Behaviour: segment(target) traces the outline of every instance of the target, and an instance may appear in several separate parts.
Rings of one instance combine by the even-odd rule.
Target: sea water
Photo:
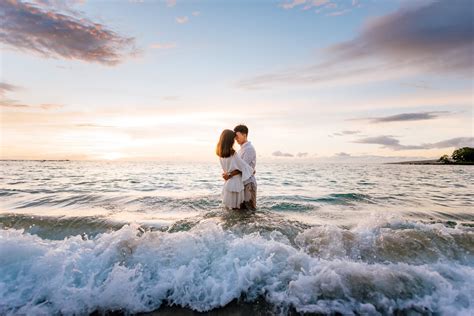
[[[257,167],[258,195],[256,213],[223,210],[220,199],[223,182],[219,163],[34,161],[1,161],[0,169],[0,315],[88,314],[99,311],[120,311],[125,314],[156,311],[171,305],[197,311],[218,311],[232,304],[253,304],[264,301],[264,311],[271,313],[365,314],[369,315],[412,314],[471,315],[474,311],[474,167],[453,165],[328,164],[290,161],[259,163]]]

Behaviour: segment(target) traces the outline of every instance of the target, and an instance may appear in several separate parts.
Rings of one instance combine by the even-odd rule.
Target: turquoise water
[[[99,310],[120,310],[131,313],[153,311],[164,305],[176,305],[199,311],[216,310],[236,300],[248,302],[264,300],[272,313],[302,312],[355,314],[432,313],[451,315],[468,315],[474,311],[474,205],[473,166],[461,166],[357,164],[259,163],[257,168],[258,194],[258,210],[254,213],[236,213],[223,210],[220,204],[221,178],[218,163],[210,163],[2,161],[0,165],[0,298],[0,314],[86,314]]]

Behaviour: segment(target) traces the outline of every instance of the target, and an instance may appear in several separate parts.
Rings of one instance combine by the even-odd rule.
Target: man
[[[256,164],[256,153],[255,149],[251,143],[247,138],[248,136],[248,130],[247,126],[243,125],[237,125],[234,129],[235,134],[235,138],[237,142],[241,147],[238,153],[241,158],[255,170]],[[254,174],[248,180],[244,181],[244,202],[241,206],[241,208],[246,208],[250,210],[256,210],[256,202],[257,184]],[[226,180],[235,175],[240,173],[239,169],[229,173],[231,175],[223,174],[223,178]]]

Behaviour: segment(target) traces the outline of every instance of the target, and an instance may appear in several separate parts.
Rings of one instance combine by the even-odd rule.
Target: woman
[[[219,156],[221,165],[223,170],[229,177],[225,182],[223,187],[222,194],[223,203],[227,209],[239,209],[244,200],[244,187],[243,182],[251,177],[254,171],[245,161],[243,161],[233,148],[235,137],[234,131],[227,129],[221,133],[219,141],[216,147],[216,154]],[[230,174],[235,170],[238,170],[242,173],[235,175]]]

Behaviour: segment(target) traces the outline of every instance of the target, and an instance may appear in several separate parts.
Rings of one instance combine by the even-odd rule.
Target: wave
[[[143,195],[143,193],[129,194],[121,194],[104,192],[96,193],[30,193],[22,192],[12,193],[16,190],[0,190],[2,197],[1,208],[3,212],[24,213],[43,215],[56,215],[60,210],[62,215],[72,216],[78,208],[90,212],[97,211],[94,215],[113,214],[121,212],[137,212],[147,214],[158,214],[164,212],[176,212],[182,214],[189,212],[203,214],[221,209],[221,199],[219,194],[190,196]],[[377,196],[351,192],[346,193],[333,193],[314,197],[302,195],[261,195],[258,199],[259,210],[266,212],[285,213],[311,216],[317,214],[330,220],[338,216],[348,216],[348,211],[357,209],[364,211],[395,209],[402,214],[420,219],[437,218],[435,219],[473,222],[474,218],[468,210],[459,209],[455,212],[442,208],[438,209],[433,207],[420,209],[407,206],[396,202],[396,194],[390,197],[386,196]],[[53,214],[49,214],[49,210],[54,210]],[[333,211],[337,208],[337,212]]]
[[[221,199],[219,194],[190,197],[185,197],[133,195],[101,192],[102,193],[40,192],[35,193],[1,189],[0,196],[4,197],[3,206],[9,210],[21,209],[28,209],[42,207],[60,207],[65,209],[69,208],[84,207],[92,208],[97,207],[110,210],[125,210],[130,209],[153,210],[183,210],[206,211],[219,208],[221,203]],[[318,197],[310,197],[298,195],[279,195],[258,197],[263,210],[298,212],[305,212],[314,210],[323,205],[333,205],[350,206],[358,203],[369,204],[375,204],[374,200],[370,195],[354,193],[336,193]]]
[[[300,227],[293,237],[276,230],[261,231],[266,222],[254,221],[256,231],[241,230],[247,225],[209,218],[201,220],[185,230],[172,231],[148,231],[136,224],[127,224],[117,230],[99,234],[92,238],[77,235],[60,240],[47,240],[17,229],[0,229],[0,252],[9,255],[0,257],[0,314],[88,314],[98,310],[120,310],[132,313],[153,311],[164,305],[176,305],[203,312],[224,306],[237,299],[249,302],[263,299],[277,312],[285,314],[292,310],[305,313],[318,313],[365,314],[372,315],[414,312],[424,314],[464,315],[473,311],[474,271],[474,232],[466,227],[446,227],[440,224],[425,224],[403,221],[363,224],[350,229],[332,226]]]
[[[394,263],[425,264],[440,261],[450,261],[468,264],[474,264],[474,229],[460,225],[461,229],[451,228],[452,223],[427,224],[397,220],[376,225],[370,224],[361,224],[351,229],[346,229],[332,225],[325,225],[314,227],[303,232],[296,237],[295,243],[306,252],[326,260],[343,259],[360,260],[370,263],[381,263],[390,262]]]
[[[40,193],[34,194],[22,192],[18,193],[2,190],[0,195],[9,196],[3,200],[3,208],[11,210],[15,210],[39,208],[43,208],[47,207],[52,208],[72,209],[80,207],[84,208],[100,208],[113,211],[118,210],[134,210],[139,209],[143,211],[178,210],[207,210],[211,208],[218,208],[220,205],[220,199],[218,195],[187,197],[149,196],[108,193]]]
[[[87,236],[93,236],[113,230],[118,230],[123,227],[124,223],[111,221],[106,218],[97,216],[65,217],[43,216],[34,216],[22,214],[2,214],[0,217],[0,228],[7,229],[13,228],[18,230],[20,229],[27,233],[36,235],[42,238],[47,239],[61,240],[67,237],[78,235]]]

